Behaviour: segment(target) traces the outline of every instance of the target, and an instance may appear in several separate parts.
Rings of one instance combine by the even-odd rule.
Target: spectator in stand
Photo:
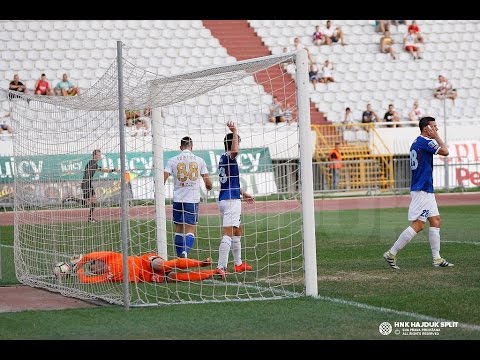
[[[381,37],[380,42],[380,52],[383,53],[389,53],[393,60],[396,60],[396,55],[395,57],[396,52],[393,46],[394,41],[392,37],[391,36],[389,31],[385,31],[384,36]]]
[[[35,95],[44,95],[51,96],[52,94],[49,83],[44,73],[42,73],[40,79],[38,79],[35,85],[34,89]]]
[[[363,112],[362,117],[362,123],[365,124],[373,123],[378,121],[378,117],[376,113],[372,110],[371,104],[367,104],[367,107],[365,111]]]
[[[457,97],[457,91],[446,78],[445,76],[441,75],[439,75],[434,96],[439,99],[444,99],[448,98],[452,100],[453,102]]]
[[[400,122],[400,118],[397,112],[395,111],[393,103],[388,105],[388,110],[385,114],[384,117],[384,121],[387,122],[393,122],[398,123]],[[401,127],[401,124],[390,125],[390,124],[386,126],[389,127]]]
[[[323,36],[320,30],[320,26],[318,24],[315,28],[315,32],[313,33],[312,40],[314,45],[321,45],[323,41]]]
[[[68,78],[68,76],[65,72],[62,77],[62,81],[59,82],[54,89],[56,95],[69,96],[74,96],[79,94],[80,92],[79,88],[72,83]]]
[[[322,68],[322,77],[320,80],[321,84],[322,83],[334,82],[336,80],[334,80],[332,71],[334,70],[333,63],[331,62],[327,59],[327,61],[326,59],[324,65]]]
[[[385,33],[385,32],[390,30],[390,21],[388,20],[375,20],[375,31]]]
[[[317,64],[312,63],[309,67],[309,79],[312,83],[315,91],[316,89],[316,85],[320,80],[320,76],[318,73],[318,69],[316,65]]]
[[[418,59],[422,59],[421,54],[421,50],[420,48],[417,44],[417,37],[413,30],[414,29],[409,29],[407,34],[404,36],[404,40],[403,41],[405,50],[411,54],[414,60]]]
[[[340,41],[343,47],[345,45],[344,40],[344,35],[342,30],[340,26],[338,26],[334,29],[331,25],[331,21],[329,19],[326,23],[326,27],[322,32],[324,36],[326,45],[331,45],[332,42],[336,42]]]
[[[345,110],[345,112],[344,116],[342,120],[342,124],[345,126],[343,127],[352,128],[352,126],[347,126],[355,123],[351,109],[348,106]]]
[[[307,53],[309,64],[313,62],[313,59],[311,54],[308,48],[304,47],[301,43],[299,38],[295,36],[294,40],[294,44],[291,50],[293,52],[303,49],[304,49],[308,52]]]
[[[425,112],[419,106],[418,100],[414,100],[413,107],[409,114],[410,125],[416,127],[418,126],[420,119],[426,116]]]
[[[148,134],[149,129],[150,131],[151,123],[152,112],[151,108],[145,108],[143,111],[143,116],[140,117],[140,118],[143,122],[145,130],[147,133]]]
[[[275,123],[285,122],[285,118],[283,115],[283,109],[281,104],[276,95],[273,98],[273,102],[270,108],[269,120],[270,122]]]
[[[12,81],[10,82],[9,86],[9,90],[11,90],[19,92],[28,93],[28,91],[26,87],[19,79],[19,75],[17,74],[15,74]],[[9,94],[10,99],[13,97],[19,97],[12,94]]]
[[[306,46],[305,49],[307,53],[308,63],[309,65],[315,63],[314,59],[310,51]]]
[[[292,51],[296,51],[304,48],[304,47],[301,43],[299,38],[297,37],[295,37],[294,40]]]
[[[424,43],[424,39],[420,32],[420,30],[417,24],[416,20],[412,20],[412,22],[408,27],[408,31],[413,30],[413,33],[416,34],[416,39],[418,43]]]
[[[149,130],[151,121],[151,109],[147,108],[143,111],[143,116],[138,117],[134,120],[135,128],[133,134],[132,132],[132,136],[136,136],[141,132],[144,136],[148,135]]]
[[[283,114],[286,121],[288,123],[296,122],[297,121],[296,117],[294,113],[295,112],[293,108],[291,107],[290,103],[287,102],[285,108],[285,110]]]
[[[135,121],[135,125],[133,133],[130,135],[135,136],[137,136],[140,132],[144,134],[142,135],[145,136],[149,133],[145,130],[145,125],[144,121],[140,118],[137,118]]]
[[[10,112],[4,112],[4,113],[0,118],[2,118],[2,122],[0,125],[0,134],[4,133],[3,132],[3,131],[7,131],[9,135],[13,133],[13,129],[11,125],[9,123],[8,125],[7,119],[11,118],[10,117]]]
[[[125,109],[126,124],[124,124],[128,127],[131,127],[135,124],[137,119],[140,118],[141,114],[140,110],[135,110],[127,109],[126,111]]]
[[[287,61],[289,62],[284,62],[282,65],[284,71],[290,73],[294,73],[295,71],[295,66],[293,62],[294,61]],[[288,48],[286,47],[283,48],[283,52],[284,54],[290,52]]]

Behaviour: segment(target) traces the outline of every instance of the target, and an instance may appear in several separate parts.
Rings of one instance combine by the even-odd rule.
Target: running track
[[[393,196],[375,196],[348,198],[318,199],[314,202],[316,211],[337,211],[354,209],[407,208],[410,201],[410,195],[395,195]],[[76,209],[28,211],[22,217],[22,222],[39,223],[66,222],[77,221],[81,218],[87,218],[88,209]],[[286,201],[276,201],[260,202],[253,204],[244,204],[242,209],[243,213],[265,213],[295,211],[300,211],[300,205],[299,201],[291,200]],[[474,193],[448,193],[436,195],[438,207],[454,205],[480,205],[480,192]],[[129,209],[129,214],[131,218],[138,219],[146,219],[154,217],[154,208],[150,206],[148,207],[134,207]],[[98,220],[103,220],[119,218],[120,214],[120,208],[96,208],[95,215]],[[200,215],[219,215],[216,203],[200,204]],[[7,225],[12,225],[14,221],[14,211],[0,213],[0,226]],[[171,218],[171,206],[167,206],[167,218]],[[28,216],[32,216],[29,222]]]

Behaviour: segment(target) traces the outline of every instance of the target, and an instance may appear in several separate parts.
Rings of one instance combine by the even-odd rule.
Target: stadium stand
[[[394,103],[403,121],[407,121],[412,101],[418,99],[428,114],[434,116],[443,116],[443,103],[432,96],[435,81],[439,74],[444,74],[457,88],[459,96],[454,105],[449,102],[447,108],[448,116],[454,119],[475,119],[480,92],[480,20],[417,20],[426,40],[423,46],[423,60],[413,62],[401,45],[407,26],[391,27],[399,58],[395,62],[386,54],[380,54],[378,47],[380,34],[375,32],[373,20],[333,20],[333,24],[342,26],[347,45],[313,46],[311,39],[311,34],[316,25],[324,26],[325,20],[249,20],[250,24],[273,54],[281,53],[284,47],[290,47],[295,36],[299,36],[304,46],[308,46],[318,65],[328,58],[334,62],[336,82],[319,86],[316,92],[311,87],[311,97],[317,108],[326,114],[328,120],[339,123],[343,111],[348,105],[358,121],[367,102],[371,103],[373,108],[380,112],[390,103]],[[116,53],[116,39],[123,40],[127,46],[127,56],[135,63],[153,72],[168,75],[223,63],[231,63],[236,61],[204,25],[201,20],[161,21],[150,20],[106,21],[90,20],[50,21],[28,20],[17,21],[1,20],[0,25],[0,46],[4,51],[0,60],[0,69],[4,69],[0,85],[5,89],[14,73],[19,73],[31,90],[41,72],[46,72],[50,81],[57,79],[65,72],[83,89],[87,89],[104,72]],[[271,102],[271,97],[265,96],[265,109]],[[1,109],[8,110],[6,101]],[[266,122],[266,115],[260,120]]]
[[[328,59],[334,61],[336,82],[318,86],[316,92],[311,85],[311,98],[326,115],[328,120],[337,123],[341,121],[343,110],[347,107],[351,108],[357,121],[361,120],[361,114],[367,103],[371,103],[373,108],[380,112],[393,102],[403,122],[408,121],[408,112],[414,100],[418,99],[428,114],[435,117],[443,117],[443,102],[434,98],[433,93],[435,82],[439,74],[444,74],[457,88],[459,96],[455,103],[447,102],[447,116],[453,120],[461,118],[463,123],[470,121],[472,125],[476,120],[475,109],[478,103],[480,54],[480,20],[417,20],[425,40],[423,47],[423,59],[414,62],[403,49],[402,41],[407,29],[407,25],[399,25],[398,31],[392,26],[392,34],[399,57],[395,62],[388,54],[380,54],[379,49],[380,33],[375,32],[374,20],[333,20],[334,24],[341,26],[345,35],[346,47],[338,44],[314,46],[311,37],[316,25],[324,26],[326,20],[250,20],[249,23],[262,38],[273,54],[281,53],[284,47],[291,47],[294,37],[299,37],[303,45],[308,47],[318,65]]]

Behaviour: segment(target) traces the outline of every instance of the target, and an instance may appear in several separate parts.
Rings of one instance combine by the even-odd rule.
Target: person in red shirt
[[[412,20],[412,22],[408,27],[407,32],[411,30],[412,29],[414,33],[417,37],[417,42],[422,43],[424,43],[424,40],[421,34],[420,35],[420,30],[417,24],[416,20]]]
[[[155,253],[147,253],[140,256],[128,256],[128,276],[130,282],[144,282],[201,281],[210,278],[215,275],[216,269],[199,270],[184,272],[178,272],[172,271],[178,269],[188,269],[198,267],[205,267],[211,264],[211,257],[203,261],[189,258],[177,258],[170,260],[165,260]],[[123,259],[121,253],[109,251],[98,251],[89,253],[76,259],[72,259],[73,266],[77,273],[80,283],[87,283],[123,282]]]
[[[320,30],[320,26],[318,24],[315,28],[315,31],[312,36],[312,40],[315,46],[316,45],[321,45],[323,40],[322,38],[323,36]]]
[[[41,78],[37,81],[35,85],[34,92],[37,95],[46,95],[51,96],[52,94],[52,90],[51,92],[50,86],[45,74],[41,74]]]

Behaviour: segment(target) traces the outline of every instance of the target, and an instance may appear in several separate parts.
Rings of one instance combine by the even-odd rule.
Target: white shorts
[[[223,227],[227,227],[231,226],[236,227],[240,227],[241,219],[241,199],[232,199],[230,200],[223,200],[218,203],[219,208],[220,212],[223,216]]]
[[[427,218],[439,215],[439,212],[436,201],[434,193],[429,193],[422,191],[411,191],[411,201],[408,212],[408,220],[411,221],[420,220],[426,222]]]

